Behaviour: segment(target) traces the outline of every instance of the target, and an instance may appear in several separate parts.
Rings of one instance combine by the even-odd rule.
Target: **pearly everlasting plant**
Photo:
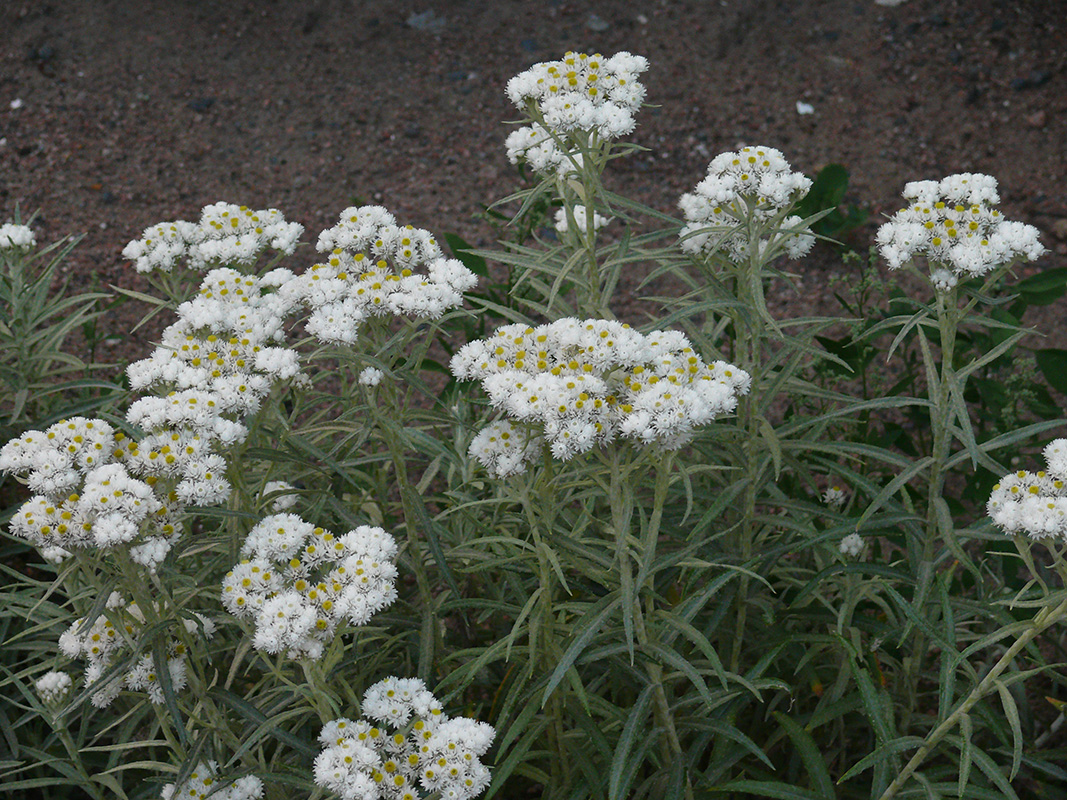
[[[606,445],[620,436],[668,450],[680,448],[692,438],[694,429],[735,408],[738,396],[749,391],[749,375],[722,360],[707,366],[679,331],[658,331],[645,335],[615,321],[567,319],[532,328],[520,323],[499,328],[493,337],[467,344],[452,358],[451,369],[456,378],[479,380],[493,405],[510,419],[530,427],[530,434],[497,426],[489,437],[477,436],[469,453],[497,475],[518,472],[530,453],[530,435],[542,437],[556,459],[567,460],[598,445]]]
[[[1056,439],[1044,448],[1047,470],[1034,473],[1021,470],[1003,477],[994,487],[987,504],[988,513],[996,525],[1009,534],[1026,534],[1035,539],[1056,538],[1067,540],[1067,439]]]
[[[324,726],[319,737],[323,747],[314,764],[315,783],[336,793],[345,800],[413,800],[431,795],[452,800],[467,800],[480,794],[489,786],[490,772],[479,760],[492,743],[496,731],[487,724],[463,717],[451,719],[443,713],[441,704],[420,680],[389,677],[370,687],[363,697],[362,712],[379,725],[363,720],[335,719]]]
[[[632,132],[635,126],[634,114],[641,106],[646,90],[637,77],[649,67],[644,57],[621,52],[607,58],[601,55],[569,52],[560,60],[540,63],[509,80],[506,91],[509,100],[531,120],[532,124],[517,129],[506,139],[507,154],[511,163],[526,162],[538,173],[569,172],[581,159],[581,147],[594,139],[608,141]]]
[[[230,613],[255,625],[253,641],[256,648],[274,654],[285,651],[293,658],[321,658],[324,645],[333,639],[340,624],[366,625],[374,614],[392,604],[396,598],[396,541],[379,527],[361,526],[339,537],[292,514],[275,514],[264,519],[250,531],[241,550],[242,560],[228,572],[222,584],[222,603]]]
[[[997,268],[1020,260],[1034,261],[1046,251],[1038,240],[1038,231],[1033,226],[1007,221],[995,206],[1000,201],[995,178],[979,173],[962,173],[948,176],[940,181],[917,181],[906,184],[903,195],[910,203],[879,228],[877,238],[880,253],[894,270],[920,256],[925,257],[931,268],[931,279],[938,291],[943,293],[955,286],[957,277],[983,276]]]
[[[380,205],[347,208],[340,214],[339,224],[320,233],[317,248],[328,255],[285,286],[281,293],[311,310],[306,325],[308,332],[323,342],[351,344],[356,341],[360,327],[367,318],[391,315],[438,318],[446,311],[462,304],[463,293],[476,285],[477,277],[458,260],[444,258],[441,248],[429,231],[397,225],[394,217]]]
[[[758,239],[759,255],[772,256],[782,251],[793,259],[807,255],[814,244],[815,238],[801,227],[800,216],[783,216],[811,188],[811,181],[801,173],[793,172],[781,152],[771,147],[749,146],[734,152],[722,153],[710,162],[706,176],[693,191],[682,196],[679,203],[687,224],[680,231],[680,244],[684,252],[710,254],[721,250],[733,262],[744,263],[751,257],[752,239],[747,226],[752,224],[763,238]],[[775,229],[764,233],[760,227],[776,222]]]
[[[123,249],[123,257],[133,261],[138,272],[146,273],[156,270],[171,272],[177,265],[198,271],[205,271],[221,265],[252,265],[268,248],[291,256],[304,229],[300,224],[287,222],[277,209],[254,210],[224,202],[219,202],[203,208],[199,223],[180,221],[159,223],[145,230],[141,239],[132,241]]]

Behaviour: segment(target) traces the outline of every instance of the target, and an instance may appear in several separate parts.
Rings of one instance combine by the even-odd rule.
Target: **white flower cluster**
[[[350,344],[356,340],[361,323],[370,316],[403,315],[436,319],[446,311],[461,304],[463,293],[476,285],[478,277],[457,260],[444,258],[440,247],[430,232],[410,226],[398,226],[392,214],[380,206],[347,207],[341,214],[338,224],[320,234],[317,246],[320,252],[328,253],[325,262],[316,264],[281,288],[283,294],[311,310],[306,327],[319,341]]]
[[[73,683],[69,673],[53,670],[48,672],[35,682],[35,689],[42,702],[49,706],[56,706],[65,699],[71,688]]]
[[[180,788],[172,784],[166,784],[161,791],[161,800],[206,800],[209,796],[215,800],[257,800],[264,795],[264,786],[261,780],[253,775],[245,776],[222,788],[217,787],[218,763],[213,761],[199,763],[186,781],[182,783]]]
[[[247,429],[240,419],[257,412],[277,381],[300,378],[298,354],[294,350],[269,343],[285,340],[284,322],[295,302],[280,289],[293,280],[291,271],[278,268],[262,276],[246,276],[228,268],[218,268],[204,276],[198,295],[178,308],[179,320],[164,330],[162,343],[149,358],[133,363],[127,370],[133,390],[174,387],[165,397],[144,397],[131,404],[126,419],[149,433],[139,441],[131,441],[121,456],[136,474],[169,481],[178,502],[203,506],[219,504],[229,496],[231,487],[225,476],[227,462],[216,450],[245,440]]]
[[[204,271],[217,266],[254,263],[265,250],[272,249],[288,255],[293,253],[303,228],[300,224],[287,222],[277,209],[254,210],[223,202],[204,207],[199,223],[180,221],[159,223],[146,229],[141,239],[132,241],[121,251],[124,257],[133,261],[138,272],[146,273],[158,269],[167,273],[183,263],[190,269]]]
[[[572,214],[576,233],[580,236],[584,236],[588,228],[587,208],[583,205],[579,204],[573,207]],[[555,215],[555,228],[558,233],[564,234],[570,229],[567,208],[560,208]],[[606,218],[594,210],[593,215],[593,231],[598,230],[611,222],[611,218]]]
[[[508,418],[492,422],[478,432],[473,438],[469,447],[468,454],[482,464],[492,477],[499,478],[524,473],[528,464],[536,460],[542,452],[545,437],[532,431],[529,426],[524,426]]]
[[[682,195],[679,205],[687,222],[679,234],[682,251],[691,253],[723,251],[732,260],[739,263],[747,261],[751,255],[749,221],[764,226],[781,217],[769,238],[759,239],[759,253],[783,251],[791,258],[800,258],[810,251],[816,239],[800,227],[803,219],[794,215],[781,218],[794,204],[806,195],[812,182],[801,173],[794,172],[780,151],[769,147],[751,146],[716,156],[709,165],[707,175],[695,188],[694,192]]]
[[[227,574],[222,584],[222,603],[235,616],[254,622],[254,647],[272,654],[287,651],[290,657],[321,658],[324,645],[333,639],[339,625],[345,621],[357,626],[366,625],[374,614],[392,604],[398,595],[395,588],[397,547],[392,537],[379,527],[361,526],[339,537],[321,528],[317,528],[293,514],[277,514],[263,519],[249,533],[240,553],[244,559]]]
[[[244,276],[230,268],[212,270],[203,281],[197,297],[178,307],[178,320],[164,331],[161,344],[150,357],[134,363],[127,369],[132,389],[139,390],[163,384],[179,389],[197,388],[217,393],[225,410],[241,414],[254,413],[273,381],[295,377],[299,371],[298,355],[288,348],[268,346],[270,342],[284,340],[283,324],[293,305],[277,288],[293,278],[288,270],[275,270],[262,277]]]
[[[1025,533],[1034,538],[1058,537],[1067,540],[1067,439],[1056,439],[1046,446],[1044,453],[1048,469],[1034,473],[1019,471],[1003,477],[994,487],[987,505],[987,510],[994,523],[1009,534]]]
[[[26,482],[35,495],[23,504],[11,519],[10,532],[35,544],[54,562],[68,556],[72,549],[93,547],[102,548],[131,544],[131,557],[152,569],[164,557],[176,536],[173,504],[157,496],[151,483],[134,477],[122,462],[124,435],[102,420],[77,417],[56,423],[45,431],[30,431],[8,442],[0,451],[0,470],[25,476]]]
[[[297,491],[294,486],[285,481],[270,481],[265,484],[261,494],[261,499],[271,498],[270,510],[274,513],[284,512],[295,506],[298,498]]]
[[[0,226],[0,251],[17,249],[22,250],[28,250],[36,245],[35,235],[32,229],[25,225],[19,225],[11,223],[5,223]]]
[[[359,384],[366,386],[375,386],[379,385],[384,376],[382,370],[372,367],[365,367],[360,373],[358,379]]]
[[[203,272],[212,268],[229,265],[252,265],[261,253],[269,249],[289,255],[297,248],[297,241],[304,232],[304,226],[295,222],[286,222],[281,211],[271,208],[257,211],[230,203],[217,203],[203,208],[200,222],[163,222],[145,229],[143,236],[126,245],[122,255],[132,261],[138,272],[170,271],[184,263],[189,269]]]
[[[865,548],[865,543],[860,534],[854,532],[843,537],[839,545],[839,549],[842,555],[849,558],[857,558],[861,556]]]
[[[880,253],[892,269],[899,268],[917,256],[925,256],[933,269],[932,280],[939,291],[946,291],[956,284],[941,273],[949,271],[960,277],[982,276],[998,267],[1019,260],[1036,261],[1046,250],[1038,241],[1039,233],[1033,226],[1005,220],[995,206],[999,201],[996,180],[991,176],[974,173],[963,173],[949,176],[940,181],[919,181],[906,184],[903,195],[910,203],[879,228],[877,238]]]
[[[555,457],[564,460],[621,436],[666,449],[677,449],[692,439],[694,429],[735,408],[738,396],[748,392],[751,377],[743,370],[721,361],[706,365],[680,331],[658,331],[644,335],[617,321],[564,319],[534,328],[521,324],[503,326],[491,338],[466,344],[452,359],[451,370],[458,379],[479,379],[494,406],[532,431],[528,434],[499,425],[476,437],[469,452],[497,476],[522,472],[535,437],[543,437]]]
[[[58,640],[61,653],[72,659],[84,657],[89,663],[84,675],[86,685],[91,685],[103,675],[117,658],[134,646],[136,636],[145,625],[145,615],[135,602],[128,604],[117,592],[111,594],[106,604],[109,614],[102,614],[91,622],[84,618],[76,620]],[[115,700],[123,689],[145,692],[152,703],[160,704],[164,702],[163,690],[157,674],[153,656],[145,653],[136,659],[120,679],[112,681],[96,690],[90,700],[96,707],[106,707]],[[167,649],[167,668],[174,691],[182,691],[187,685],[186,648],[179,640],[170,640]],[[215,623],[208,618],[196,615],[199,623],[185,618],[182,623],[188,633],[195,633],[200,628],[208,639],[215,633]]]
[[[644,57],[621,52],[607,58],[601,55],[569,52],[560,61],[539,63],[508,81],[506,95],[518,109],[531,114],[534,120],[531,125],[521,127],[508,136],[506,145],[511,164],[523,159],[536,171],[543,173],[555,171],[566,172],[581,158],[579,140],[573,135],[579,133],[584,137],[594,134],[602,140],[614,139],[632,132],[635,126],[634,114],[641,106],[646,90],[637,77],[649,67]]]
[[[837,485],[830,485],[824,492],[822,496],[822,501],[827,505],[836,508],[842,507],[848,499],[848,491]]]
[[[365,720],[336,719],[323,726],[319,739],[324,748],[314,762],[314,779],[318,785],[336,792],[345,800],[417,800],[419,786],[426,792],[451,800],[467,800],[481,794],[489,785],[490,771],[479,761],[491,745],[496,732],[488,724],[464,717],[450,719],[443,713],[441,704],[426,688],[421,680],[390,677],[368,688],[361,707],[368,718],[397,731],[391,734]]]

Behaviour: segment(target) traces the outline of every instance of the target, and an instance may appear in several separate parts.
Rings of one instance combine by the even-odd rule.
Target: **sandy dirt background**
[[[851,170],[850,200],[870,210],[871,221],[851,237],[857,248],[868,244],[880,219],[900,208],[903,183],[967,170],[997,176],[1006,215],[1038,226],[1050,251],[1039,267],[1067,266],[1067,1],[907,0],[894,6],[870,0],[663,0],[659,2],[377,1],[336,0],[217,3],[119,0],[0,1],[0,219],[39,209],[38,242],[84,232],[68,268],[78,286],[139,283],[120,251],[150,223],[198,217],[200,207],[219,200],[275,208],[305,225],[309,242],[353,201],[383,203],[403,222],[491,246],[493,231],[472,215],[518,185],[501,145],[516,114],[502,92],[508,77],[572,48],[611,53],[624,49],[649,57],[648,103],[631,138],[651,152],[618,162],[605,178],[608,186],[668,212],[701,177],[713,155],[742,144],[772,145],[809,176],[831,161]],[[796,289],[783,290],[781,301],[794,314],[818,303],[835,256],[827,250],[804,261]],[[1043,311],[1043,327],[1062,341],[1063,302]],[[109,329],[122,334],[143,310],[123,307]],[[144,336],[109,355],[144,355]],[[307,248],[289,265],[300,269],[313,258]],[[815,113],[798,115],[797,101],[811,105]]]

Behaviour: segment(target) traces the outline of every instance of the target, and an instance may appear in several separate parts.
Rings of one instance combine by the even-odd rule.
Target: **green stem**
[[[932,461],[927,484],[927,513],[922,555],[918,570],[917,597],[924,597],[934,572],[935,548],[941,537],[938,508],[938,501],[942,498],[946,476],[945,466],[951,453],[952,436],[951,423],[953,416],[951,397],[952,382],[956,380],[953,364],[960,314],[956,288],[947,293],[937,293],[936,303],[941,349],[941,366],[936,387],[930,387],[932,442]],[[928,647],[927,637],[916,629],[908,669],[908,696],[907,709],[917,709],[918,685]],[[906,731],[909,713],[906,713],[904,722]]]
[[[735,539],[734,551],[740,558],[741,564],[747,564],[752,557],[757,526],[755,518],[759,484],[757,474],[762,455],[759,406],[761,402],[763,330],[765,309],[755,305],[764,298],[753,290],[754,281],[762,281],[762,265],[758,256],[758,235],[752,234],[750,248],[753,254],[748,264],[737,271],[736,290],[742,308],[731,311],[734,326],[735,348],[739,361],[738,365],[750,374],[752,388],[748,396],[741,399],[739,406],[739,426],[743,437],[742,448],[743,474],[747,480],[742,501],[741,518]],[[747,600],[750,581],[747,574],[742,574],[738,588],[735,630],[731,650],[731,670],[737,672],[740,665],[741,649],[747,623]],[[745,313],[746,309],[752,315],[751,323]]]
[[[1032,621],[1032,625],[1004,654],[980,683],[975,687],[964,701],[936,728],[928,735],[918,750],[881,796],[880,800],[890,800],[894,797],[942,739],[954,729],[964,715],[968,713],[973,706],[994,690],[998,678],[1012,663],[1021,650],[1041,633],[1067,616],[1067,599],[1054,608],[1047,606],[1041,609]]]
[[[645,576],[642,584],[635,587],[633,574],[634,560],[630,552],[633,541],[630,531],[634,500],[630,484],[623,469],[620,446],[614,445],[611,453],[609,495],[623,601],[632,610],[634,633],[638,645],[647,653],[651,641],[641,600],[642,592],[647,599],[650,614],[654,611],[654,573],[652,567],[658,542],[663,510],[667,495],[674,454],[667,454],[657,464],[652,513],[647,526],[640,537],[641,551],[637,574]],[[643,665],[653,689],[654,711],[658,726],[664,731],[665,737],[661,742],[661,754],[665,765],[669,765],[682,758],[683,752],[664,684],[662,666],[649,659]],[[693,789],[687,775],[685,794],[687,798],[693,798]]]

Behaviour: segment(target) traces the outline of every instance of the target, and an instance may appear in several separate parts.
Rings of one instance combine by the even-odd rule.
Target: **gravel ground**
[[[38,242],[85,232],[69,266],[77,283],[139,284],[119,251],[152,222],[198,218],[201,206],[219,200],[280,209],[314,235],[354,201],[383,203],[402,221],[488,245],[493,233],[473,216],[480,205],[514,190],[517,176],[503,153],[504,121],[515,116],[502,91],[507,79],[535,62],[555,58],[568,49],[635,52],[649,57],[648,103],[631,138],[651,150],[610,170],[608,186],[668,212],[702,175],[713,155],[744,143],[778,146],[796,168],[812,174],[830,161],[845,164],[852,174],[849,199],[870,209],[872,222],[853,236],[857,247],[868,243],[880,217],[898,209],[903,182],[969,170],[997,175],[1006,215],[1041,227],[1050,252],[1040,266],[1067,266],[1067,43],[1062,0],[904,0],[726,0],[545,2],[439,0],[198,3],[118,0],[5,1],[0,8],[0,219],[38,209]],[[819,304],[822,271],[833,265],[831,253],[805,261],[797,291],[782,294],[791,314]],[[1062,343],[1063,302],[1045,310],[1044,325]],[[116,314],[111,329],[126,330],[142,310],[130,308]],[[815,113],[798,115],[797,101],[811,105]]]

